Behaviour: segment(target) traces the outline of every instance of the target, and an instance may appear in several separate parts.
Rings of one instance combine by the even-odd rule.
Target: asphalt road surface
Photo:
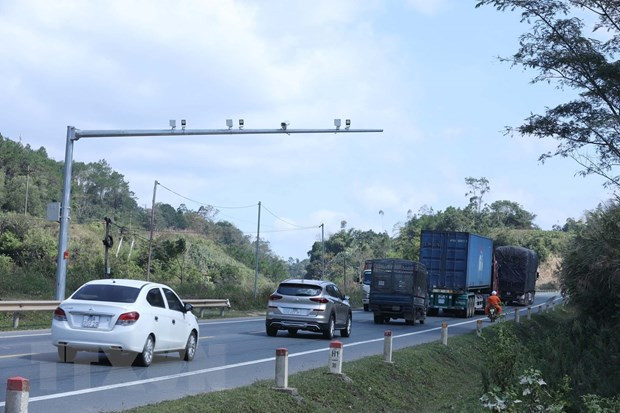
[[[74,363],[60,363],[48,330],[4,332],[0,334],[0,385],[4,387],[8,378],[18,376],[30,379],[30,395],[29,412],[36,413],[116,411],[184,396],[248,385],[259,380],[275,380],[275,348],[287,348],[289,353],[289,374],[320,367],[328,368],[328,354],[329,342],[319,334],[300,332],[294,338],[281,330],[276,337],[268,337],[265,332],[264,317],[213,320],[200,323],[200,335],[196,357],[192,362],[183,362],[177,353],[158,355],[149,368],[131,366],[131,360],[127,358],[109,360],[94,353],[79,352]],[[381,325],[374,324],[371,312],[353,311],[353,324],[351,337],[335,337],[343,343],[344,362],[383,353],[384,331],[392,330],[394,350],[427,342],[441,340],[441,322],[448,322],[449,337],[475,330],[477,319],[484,319],[483,326],[489,325],[489,321],[481,314],[469,319],[443,316],[427,317],[425,324],[406,325],[402,319]],[[534,307],[558,298],[557,293],[537,293]],[[505,307],[509,320],[514,320],[514,310],[519,308],[522,319],[526,316],[526,307]],[[0,412],[4,412],[6,393],[0,390]]]

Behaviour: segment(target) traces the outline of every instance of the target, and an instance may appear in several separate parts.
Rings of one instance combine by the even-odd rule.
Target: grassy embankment
[[[575,315],[559,307],[552,312],[534,315],[532,320],[524,320],[518,326],[513,322],[499,323],[484,329],[481,338],[474,333],[450,338],[448,347],[436,342],[404,349],[394,352],[392,364],[384,363],[382,354],[343,364],[343,376],[330,375],[327,367],[299,373],[289,377],[289,386],[296,389],[297,394],[293,395],[273,390],[274,380],[261,381],[247,387],[198,395],[129,410],[133,413],[212,412],[340,412],[347,411],[370,412],[483,412],[479,399],[486,389],[493,386],[492,379],[488,372],[491,364],[497,365],[502,361],[491,355],[489,343],[498,341],[498,335],[515,337],[512,344],[524,358],[517,353],[512,364],[517,368],[534,367],[548,372],[549,355],[554,351],[547,347],[558,334],[558,328],[563,329],[571,324]],[[547,381],[551,384],[562,379],[549,377]],[[580,411],[574,404],[570,411]]]

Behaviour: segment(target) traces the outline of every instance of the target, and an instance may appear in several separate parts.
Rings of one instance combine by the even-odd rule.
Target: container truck
[[[495,257],[497,264],[497,271],[499,284],[498,288],[498,292],[502,301],[506,303],[517,303],[523,305],[529,305],[534,302],[536,281],[538,277],[538,256],[535,251],[519,246],[503,246],[495,248]]]
[[[421,234],[420,251],[420,261],[426,268],[428,272],[428,284],[429,300],[427,314],[432,316],[438,315],[440,310],[446,314],[455,314],[466,318],[473,317],[476,311],[483,311],[486,304],[486,299],[497,285],[496,274],[494,270],[493,249],[493,241],[489,238],[466,232],[455,232],[423,230]]]
[[[427,273],[425,267],[417,262],[401,259],[386,259],[373,260],[369,263],[371,275],[369,306],[373,314],[374,324],[382,324],[393,319],[404,319],[406,324],[413,325],[417,319],[422,325],[426,317],[426,309],[428,300],[427,285]]]

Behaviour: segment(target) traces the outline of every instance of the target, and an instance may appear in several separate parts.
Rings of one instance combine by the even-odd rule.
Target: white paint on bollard
[[[448,326],[446,322],[442,322],[441,327],[441,333],[442,343],[445,345],[449,344],[448,343]]]
[[[12,377],[7,380],[7,387],[5,407],[5,413],[28,413],[29,389],[29,380],[22,377]]]
[[[518,309],[516,309],[515,312],[515,321],[516,323],[520,323],[520,313]]]
[[[527,311],[527,320],[531,320],[531,315],[532,311],[531,306],[528,306]]]
[[[482,321],[483,320],[479,319],[476,324],[476,332],[478,337],[480,337],[482,332]]]
[[[393,338],[392,331],[388,330],[387,329],[384,333],[384,361],[388,363],[392,363],[392,344]]]
[[[276,371],[275,375],[276,387],[278,389],[288,389],[288,350],[285,348],[276,348]]]
[[[329,365],[330,373],[335,374],[342,374],[342,370],[343,350],[342,342],[338,341],[333,341],[330,343],[329,354]]]

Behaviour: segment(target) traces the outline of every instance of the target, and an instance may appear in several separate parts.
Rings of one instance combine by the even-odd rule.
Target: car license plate
[[[438,303],[441,304],[445,304],[445,298],[443,297],[439,297],[438,299]]]
[[[85,315],[83,319],[82,326],[82,327],[87,328],[97,328],[99,324],[99,316],[95,315]]]
[[[292,309],[291,314],[295,315],[299,315],[302,314],[302,310],[300,309]]]
[[[400,306],[392,306],[392,311],[400,311]]]

